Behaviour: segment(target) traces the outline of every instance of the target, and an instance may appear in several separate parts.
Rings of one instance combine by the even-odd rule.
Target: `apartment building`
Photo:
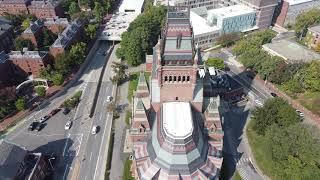
[[[30,26],[23,32],[21,36],[25,39],[27,39],[31,40],[31,41],[36,48],[38,46],[38,42],[39,38],[41,35],[44,25],[44,21],[39,19],[34,22],[30,22]]]
[[[61,33],[69,24],[68,19],[66,18],[46,18],[44,22],[44,26],[49,30],[54,33],[57,34]]]

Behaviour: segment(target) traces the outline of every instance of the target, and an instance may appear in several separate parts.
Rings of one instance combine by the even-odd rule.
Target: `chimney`
[[[22,53],[25,54],[25,52],[29,51],[28,50],[27,46],[26,48],[25,46],[22,50]]]

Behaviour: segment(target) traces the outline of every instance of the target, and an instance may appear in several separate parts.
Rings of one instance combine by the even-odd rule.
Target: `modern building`
[[[36,48],[38,46],[38,42],[40,37],[41,36],[44,25],[44,21],[39,19],[34,22],[30,22],[30,26],[23,32],[21,36],[25,39],[29,39],[33,44]]]
[[[14,36],[13,26],[6,22],[0,21],[0,52],[3,51],[9,52],[13,46]]]
[[[208,9],[212,9],[217,8],[220,0],[155,0],[154,4],[168,5],[173,6],[187,6],[191,8],[206,7]]]
[[[306,35],[308,46],[314,48],[318,46],[320,42],[320,25],[316,25],[318,26],[315,26],[308,28],[307,37]]]
[[[220,98],[211,98],[208,103],[204,103],[202,79],[197,76],[198,68],[198,60],[197,51],[194,45],[192,29],[189,18],[189,10],[185,7],[168,7],[167,22],[160,39],[154,50],[151,76],[148,85],[142,72],[139,78],[138,85],[134,101],[133,116],[130,131],[130,136],[133,143],[133,171],[136,179],[218,179],[222,163],[223,133],[220,118]]]
[[[309,49],[308,48],[297,43],[286,39],[283,39],[278,41],[274,41],[271,43],[265,44],[261,47],[270,54],[273,55],[278,56],[282,58],[288,63],[294,63],[309,62],[313,60],[320,60],[320,54],[317,53]]]
[[[47,29],[56,34],[62,33],[65,28],[69,25],[69,22],[67,18],[46,18],[44,22],[44,25]]]
[[[2,15],[6,13],[13,14],[30,14],[34,15],[38,18],[40,19],[45,18],[53,18],[57,16],[61,17],[65,14],[60,4],[60,1],[56,0],[1,0],[0,3],[0,15]]]
[[[5,140],[0,140],[0,179],[5,180],[27,179],[30,180],[44,180],[48,174],[49,170],[51,169],[49,165],[48,160],[40,153],[33,153],[29,152],[26,148],[18,146]]]
[[[8,83],[12,77],[13,73],[12,68],[10,61],[7,60],[9,59],[7,54],[3,51],[1,52],[0,53],[0,87],[4,86],[3,85]]]
[[[76,19],[68,25],[68,27],[64,29],[64,31],[60,34],[59,34],[57,39],[55,41],[50,48],[50,53],[55,57],[59,54],[61,54],[65,52],[65,50],[69,49],[71,46],[80,40],[83,34],[83,33],[85,22],[79,19]]]
[[[39,77],[41,69],[46,67],[47,65],[51,63],[51,60],[49,55],[48,52],[42,51],[29,51],[25,49],[21,52],[22,51],[11,51],[8,55],[9,61],[14,65],[13,68],[15,74],[19,74],[27,76]]]
[[[195,44],[202,48],[208,47],[213,45],[217,38],[223,34],[235,32],[244,32],[254,30],[259,28],[255,25],[256,11],[253,9],[246,6],[240,5],[233,5],[235,6],[224,7],[216,9],[207,10],[206,7],[203,7],[191,9],[190,19],[193,27]]]
[[[136,1],[128,0],[123,0],[119,8],[119,12],[122,13],[128,13],[126,12],[134,13],[138,13],[138,14],[142,13],[144,4],[144,0],[134,0]]]
[[[292,25],[294,24],[297,17],[300,13],[310,10],[313,8],[318,7],[320,7],[320,1],[318,0],[280,0],[279,3],[279,4],[275,11],[274,18],[274,22],[276,25],[284,27],[288,25]]]

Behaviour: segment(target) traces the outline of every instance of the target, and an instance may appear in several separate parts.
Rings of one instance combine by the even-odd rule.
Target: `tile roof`
[[[22,33],[35,33],[39,30],[44,26],[44,21],[39,19],[34,22],[30,22],[30,26]]]
[[[66,28],[65,29],[62,33],[58,35],[58,37],[53,44],[52,47],[63,47],[63,48],[67,46],[70,41],[75,35],[83,24],[82,20],[76,19]]]
[[[0,53],[0,63],[5,63],[9,58],[9,56],[3,51],[1,52]]]

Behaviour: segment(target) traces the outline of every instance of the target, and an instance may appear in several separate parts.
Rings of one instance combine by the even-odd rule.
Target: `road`
[[[33,113],[27,117],[6,136],[6,139],[10,141],[25,147],[31,151],[47,153],[53,153],[57,156],[54,179],[60,180],[69,179],[73,179],[77,177],[85,178],[87,176],[82,176],[84,172],[88,177],[88,179],[92,179],[96,173],[96,161],[101,162],[98,155],[102,154],[101,141],[104,141],[109,134],[105,130],[105,126],[110,126],[111,118],[106,112],[104,101],[107,95],[113,94],[113,86],[109,80],[107,72],[101,84],[100,93],[98,100],[98,104],[94,116],[90,119],[88,115],[93,101],[94,95],[98,87],[99,78],[104,64],[106,64],[106,58],[103,54],[106,50],[110,48],[110,44],[104,42],[100,42],[96,51],[90,60],[89,64],[74,84],[69,88],[65,90],[63,94],[44,105],[40,107],[39,111]],[[27,131],[28,125],[33,121],[40,118],[59,106],[66,99],[72,96],[75,92],[80,90],[84,91],[80,102],[76,109],[72,111],[66,116],[60,112],[55,115],[46,122],[46,126],[39,132],[31,132]],[[91,135],[91,129],[93,124],[98,125],[101,127],[97,135]],[[70,130],[64,130],[64,126],[67,120],[72,120],[73,124]],[[80,163],[84,155],[89,163],[90,155],[92,159],[91,164]],[[110,66],[111,62],[108,62],[105,71],[111,73]],[[85,166],[89,165],[91,169],[89,172]]]

